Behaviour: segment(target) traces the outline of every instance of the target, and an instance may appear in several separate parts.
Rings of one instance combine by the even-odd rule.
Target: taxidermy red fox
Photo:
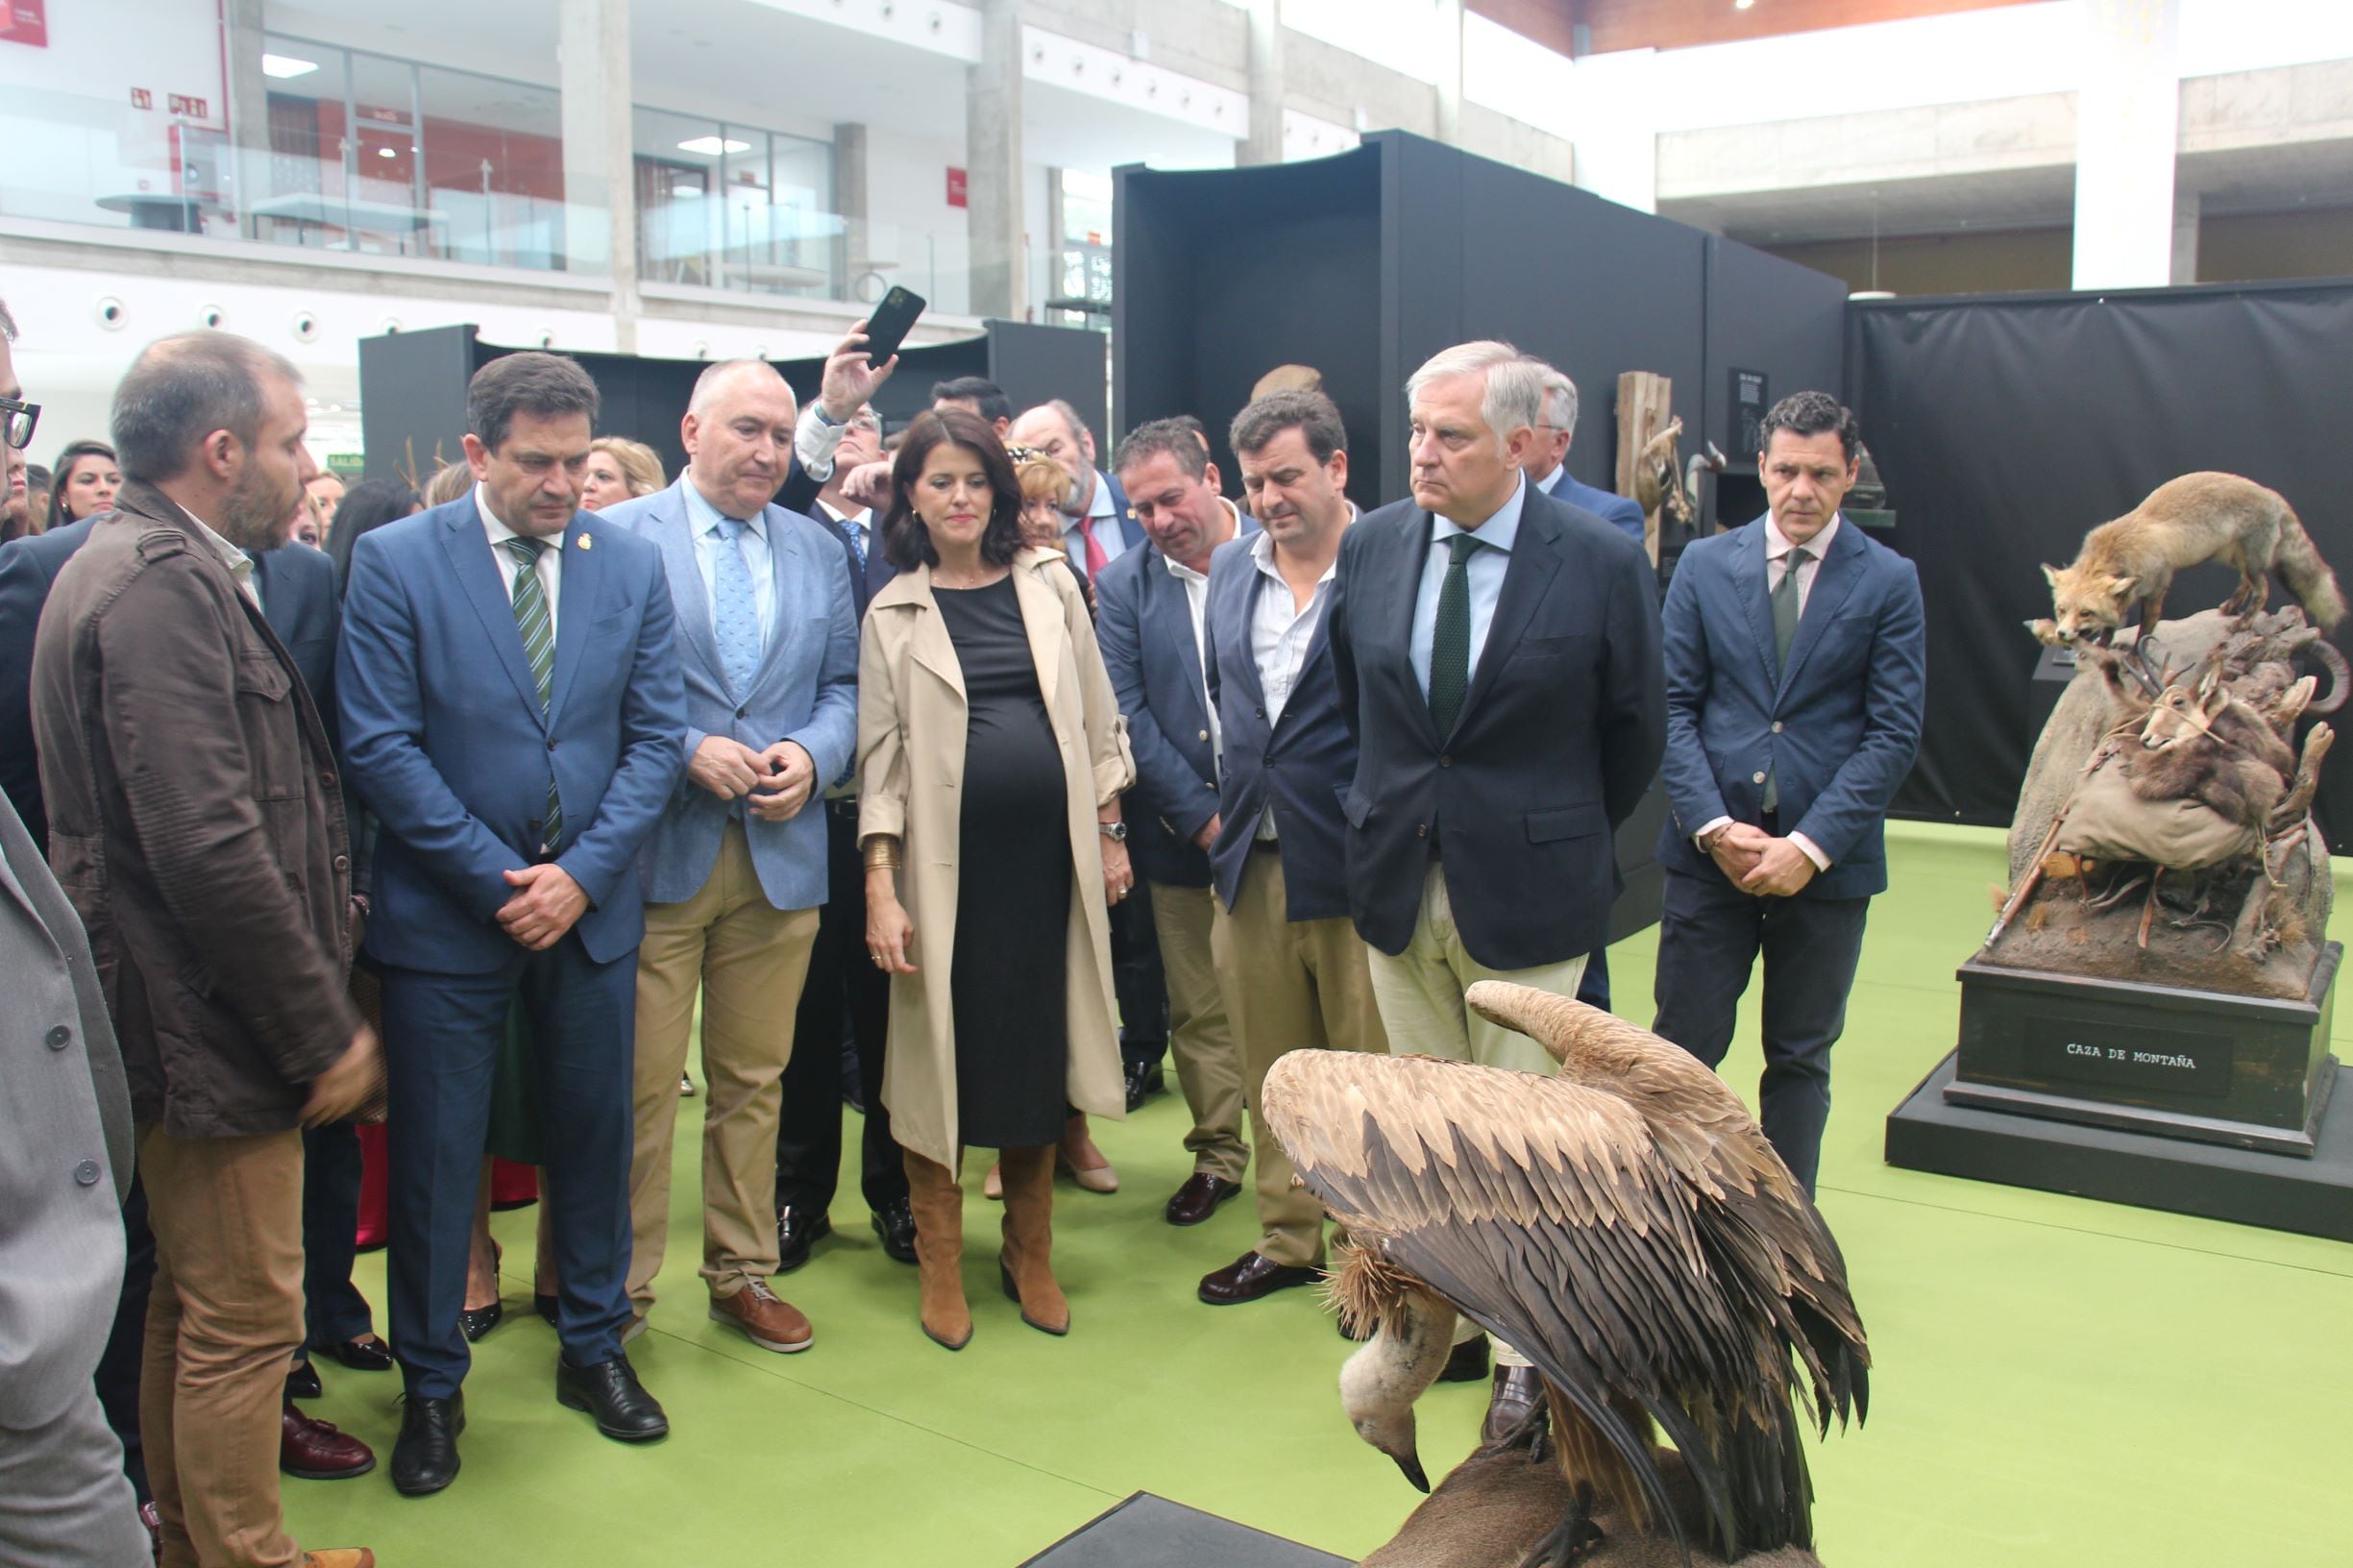
[[[2269,573],[2276,568],[2316,625],[2332,630],[2346,614],[2346,604],[2333,575],[2287,502],[2279,494],[2243,478],[2217,472],[2198,472],[2173,478],[2154,491],[2132,512],[2091,529],[2075,561],[2066,568],[2043,567],[2053,593],[2055,620],[2031,624],[2038,638],[2059,645],[2106,638],[2123,625],[2136,603],[2144,637],[2156,627],[2174,573],[2208,560],[2219,560],[2240,572],[2241,585],[2222,608],[2231,615],[2252,615],[2267,599]]]

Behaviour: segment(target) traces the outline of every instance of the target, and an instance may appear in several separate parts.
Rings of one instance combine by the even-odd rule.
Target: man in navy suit
[[[1472,342],[1434,355],[1408,382],[1413,499],[1383,508],[1349,530],[1340,552],[1330,639],[1342,709],[1354,724],[1360,754],[1345,804],[1349,907],[1370,952],[1371,981],[1391,1048],[1549,1074],[1556,1065],[1532,1041],[1469,1014],[1462,995],[1473,981],[1500,978],[1574,997],[1588,955],[1605,941],[1616,878],[1612,835],[1647,788],[1659,759],[1665,723],[1655,581],[1641,548],[1595,515],[1533,491],[1520,468],[1543,413],[1543,368],[1505,342]],[[1515,1425],[1532,1406],[1541,1384],[1521,1357],[1499,1341],[1487,1436]]]
[[[880,1097],[889,1006],[890,977],[872,964],[865,943],[866,882],[856,839],[858,804],[853,769],[826,783],[821,805],[826,821],[828,885],[795,1020],[795,1049],[785,1070],[774,1164],[778,1272],[790,1272],[808,1262],[815,1243],[833,1234],[829,1212],[841,1176],[846,1042],[853,1062],[864,1122],[860,1142],[860,1184],[872,1229],[888,1257],[913,1265],[915,1234],[905,1165]],[[852,416],[840,442],[835,470],[809,514],[838,537],[860,621],[872,597],[894,575],[881,545],[878,515],[845,493],[848,476],[881,455],[881,421],[869,404]]]
[[[821,811],[804,811],[815,793],[848,769],[855,747],[857,622],[849,576],[835,535],[812,519],[771,502],[792,454],[795,397],[773,368],[756,359],[715,363],[699,376],[681,427],[689,466],[670,489],[606,509],[601,520],[656,545],[668,576],[686,690],[685,774],[639,859],[648,902],[636,993],[635,1147],[630,1183],[634,1240],[628,1290],[639,1322],[650,1312],[667,1238],[678,1085],[699,995],[703,1068],[710,1091],[703,1117],[703,1275],[713,1316],[768,1351],[797,1352],[813,1342],[811,1324],[767,1284],[778,1268],[774,1179],[783,1073],[796,1046],[793,1024],[827,890],[827,845]],[[806,1044],[838,1061],[838,1038]]]
[[[1257,531],[1219,492],[1219,478],[1189,421],[1163,420],[1140,425],[1121,441],[1113,462],[1146,541],[1111,563],[1097,579],[1097,631],[1103,659],[1127,722],[1138,772],[1125,808],[1133,865],[1147,884],[1168,1002],[1169,1046],[1193,1124],[1184,1140],[1194,1169],[1164,1206],[1164,1218],[1180,1227],[1200,1224],[1239,1191],[1249,1154],[1241,1135],[1240,1066],[1211,947],[1213,896],[1207,849],[1218,830],[1217,723],[1207,696],[1203,631],[1212,554],[1239,533]]]
[[[1346,496],[1347,440],[1337,408],[1322,393],[1291,391],[1262,397],[1237,415],[1230,433],[1249,501],[1264,530],[1221,546],[1212,564],[1208,611],[1209,678],[1223,743],[1222,779],[1210,853],[1214,878],[1212,945],[1240,1051],[1244,1093],[1254,1123],[1259,1237],[1249,1252],[1201,1279],[1196,1293],[1211,1305],[1239,1304],[1311,1282],[1325,1257],[1324,1214],[1312,1195],[1294,1183],[1291,1164],[1260,1119],[1260,1092],[1275,1058],[1294,1048],[1386,1050],[1386,1041],[1371,990],[1365,949],[1348,919],[1339,797],[1355,771],[1356,745],[1339,704],[1329,643],[1336,563],[1356,513]]]
[[[1564,462],[1574,440],[1580,406],[1577,386],[1565,374],[1538,359],[1544,374],[1544,416],[1535,429],[1536,436],[1520,465],[1533,489],[1589,512],[1617,527],[1647,551],[1644,515],[1639,505],[1628,498],[1581,482],[1568,473]],[[1594,946],[1579,984],[1577,999],[1607,1011],[1610,1005],[1606,946]]]
[[[1663,772],[1672,809],[1657,850],[1666,874],[1654,1030],[1713,1066],[1722,1062],[1734,1033],[1736,1007],[1761,947],[1765,968],[1761,1123],[1792,1172],[1811,1192],[1829,1107],[1829,1050],[1841,1033],[1871,896],[1888,885],[1881,827],[1888,803],[1911,766],[1921,733],[1924,684],[1924,612],[1915,566],[1841,518],[1837,507],[1854,481],[1861,442],[1853,415],[1826,393],[1799,392],[1767,412],[1759,466],[1770,512],[1743,528],[1690,544],[1679,558],[1664,610],[1670,731]]]
[[[416,1496],[454,1480],[468,1347],[460,1332],[474,1190],[486,1139],[493,1070],[512,997],[520,996],[535,1042],[554,1249],[559,1273],[557,1398],[622,1441],[664,1436],[669,1424],[621,1349],[631,1315],[626,1292],[634,999],[644,917],[637,857],[682,772],[686,709],[662,557],[655,546],[576,510],[598,399],[595,385],[572,359],[532,351],[494,359],[470,383],[465,452],[478,484],[464,498],[369,532],[353,553],[337,677],[347,768],[380,822],[366,947],[381,968],[388,1066],[391,1205],[390,1324],[408,1392],[391,1467],[396,1487]]]

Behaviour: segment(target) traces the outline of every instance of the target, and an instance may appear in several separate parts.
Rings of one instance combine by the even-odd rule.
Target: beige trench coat
[[[900,1145],[954,1168],[960,1148],[950,988],[959,883],[960,790],[968,720],[961,669],[931,590],[927,568],[895,576],[870,602],[862,635],[859,719],[860,840],[882,834],[903,839],[899,894],[914,928],[911,958],[919,972],[894,976],[882,1096]],[[1066,936],[1067,1101],[1087,1114],[1123,1118],[1126,1102],[1117,1047],[1097,810],[1133,785],[1134,770],[1123,720],[1098,650],[1082,591],[1061,551],[1031,549],[1017,556],[1012,572],[1046,709],[1063,754],[1074,885]],[[1017,933],[981,933],[976,940],[1003,943]]]

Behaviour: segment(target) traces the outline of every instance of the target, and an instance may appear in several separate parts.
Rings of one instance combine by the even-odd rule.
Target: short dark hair
[[[418,491],[399,477],[380,476],[360,480],[346,491],[333,516],[329,535],[328,551],[336,567],[338,589],[347,585],[353,549],[358,538],[377,527],[410,515],[422,503]]]
[[[1769,451],[1774,431],[1785,429],[1801,437],[1835,431],[1839,437],[1846,459],[1851,464],[1861,449],[1859,425],[1851,411],[1827,393],[1810,390],[1792,394],[1777,402],[1766,414],[1759,429],[1759,451]]]
[[[990,422],[959,406],[922,413],[911,424],[894,461],[892,504],[883,526],[885,558],[900,573],[939,565],[939,554],[926,527],[912,505],[912,492],[932,452],[943,444],[968,450],[980,459],[992,490],[990,515],[980,541],[981,558],[990,565],[1009,565],[1024,545],[1019,520],[1023,494],[1010,459]]]
[[[249,449],[257,441],[265,402],[264,378],[275,375],[299,387],[303,376],[288,359],[246,338],[214,329],[204,329],[160,338],[144,349],[116,388],[110,424],[120,468],[126,478],[153,483],[176,478],[186,469],[196,446],[212,431],[226,429]]]
[[[593,424],[600,404],[598,386],[576,361],[565,355],[539,351],[523,351],[496,357],[476,373],[468,386],[466,404],[467,429],[489,450],[495,453],[504,442],[517,411],[547,418],[584,413]]]
[[[1198,421],[1187,415],[1148,422],[1134,429],[1120,441],[1113,456],[1112,469],[1115,475],[1164,453],[1172,457],[1186,477],[1196,479],[1203,476],[1208,459]]]
[[[1341,415],[1333,401],[1320,391],[1289,390],[1271,393],[1253,401],[1235,416],[1229,434],[1230,445],[1238,455],[1257,453],[1287,429],[1300,429],[1315,461],[1326,464],[1335,453],[1346,451],[1347,441]]]
[[[968,375],[936,382],[931,389],[929,402],[935,405],[944,400],[973,403],[980,417],[993,423],[999,420],[1011,421],[1015,410],[1010,398],[996,383],[981,377]]]
[[[74,520],[64,514],[65,499],[74,465],[81,457],[97,456],[120,469],[119,459],[114,448],[103,442],[86,439],[70,442],[60,453],[55,463],[47,514],[46,528],[58,529]],[[28,468],[28,493],[33,488]]]

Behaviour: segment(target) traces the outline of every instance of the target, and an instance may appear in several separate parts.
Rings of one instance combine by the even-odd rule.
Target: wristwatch
[[[1124,843],[1128,836],[1127,825],[1122,821],[1098,822],[1098,830],[1105,837],[1115,842]]]

